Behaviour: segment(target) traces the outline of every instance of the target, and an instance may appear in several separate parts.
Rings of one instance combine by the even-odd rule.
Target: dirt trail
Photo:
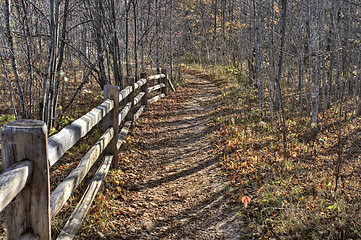
[[[121,187],[128,190],[123,199],[114,199],[115,203],[113,207],[123,213],[108,219],[106,225],[112,228],[111,232],[101,228],[99,232],[94,233],[97,239],[232,239],[240,239],[241,226],[235,212],[227,202],[225,195],[224,185],[226,181],[221,175],[217,157],[210,143],[211,125],[209,121],[215,112],[217,91],[217,87],[203,77],[199,78],[192,75],[183,75],[187,82],[175,92],[149,107],[137,122],[129,140],[123,147],[120,159],[128,159],[130,162],[122,161],[122,171],[128,174],[128,181]],[[5,235],[3,221],[0,222],[0,239]],[[87,230],[87,222],[83,224],[83,232]],[[106,182],[103,186],[103,190],[110,186]],[[80,232],[78,237],[83,240]]]
[[[136,145],[134,154],[138,154],[142,160],[137,164],[133,164],[133,167],[142,172],[142,176],[133,187],[131,200],[127,200],[126,204],[132,207],[133,215],[119,219],[122,224],[117,224],[120,232],[118,237],[122,239],[239,239],[240,226],[235,213],[227,203],[225,197],[224,184],[218,163],[218,158],[213,151],[210,142],[211,126],[208,122],[214,112],[217,93],[217,87],[207,80],[190,75],[185,75],[186,82],[184,86],[166,98],[150,107],[136,125],[137,129],[134,137],[142,139]]]

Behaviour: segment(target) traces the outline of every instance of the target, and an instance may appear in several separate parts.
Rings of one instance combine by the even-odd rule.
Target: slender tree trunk
[[[223,62],[225,61],[224,56],[225,58],[225,51],[226,51],[225,47],[226,29],[226,4],[227,0],[221,0],[221,45],[221,54],[222,58],[221,61]]]
[[[56,1],[51,0],[51,12],[53,13],[51,19],[51,34],[52,38],[51,43],[51,55],[49,67],[49,87],[47,93],[46,104],[45,121],[47,124],[49,131],[53,126],[55,118],[55,113],[54,111],[56,103],[55,99],[56,99],[55,95],[56,95],[58,84],[58,80],[56,76],[56,68],[58,56],[58,44],[59,38],[58,33],[59,23],[58,25],[59,19],[59,4],[60,4],[59,0],[54,0]]]
[[[115,85],[121,87],[121,89],[123,88],[122,83],[122,77],[120,73],[119,58],[120,58],[119,53],[119,46],[118,37],[116,29],[116,18],[115,5],[114,0],[110,0],[111,8],[111,22],[112,30],[115,31],[114,35],[111,42],[110,46],[112,57],[113,63],[113,74]]]
[[[103,89],[105,85],[106,85],[108,81],[106,76],[104,63],[103,52],[103,46],[102,41],[103,43],[102,19],[104,12],[103,7],[102,0],[95,0],[95,8],[96,6],[95,17],[94,27],[95,33],[95,38],[97,54],[98,58],[99,58],[98,63],[99,70],[98,77],[98,82],[101,88]]]
[[[174,5],[173,4],[173,0],[170,0],[170,13],[169,30],[169,42],[170,60],[170,80],[173,81],[173,41],[172,43],[173,37],[172,27],[173,21],[173,9]]]
[[[85,56],[87,56],[87,46],[86,42],[87,36],[87,29],[85,24],[83,25],[81,25],[81,31],[80,29],[81,34],[80,38],[81,42],[80,45],[80,49],[82,53]],[[87,69],[88,69],[88,65],[87,65],[84,60],[82,63],[83,78],[85,77]],[[85,19],[82,20],[85,21]]]
[[[282,76],[283,57],[285,38],[286,20],[287,4],[287,0],[281,0],[282,12],[281,11],[280,22],[280,34],[279,47],[277,56],[277,70],[275,78],[275,82],[276,86],[275,91],[275,109],[279,109],[281,102],[281,91],[280,80]]]
[[[155,32],[156,36],[156,57],[155,55],[156,61],[156,68],[157,74],[160,74],[160,67],[159,50],[159,44],[160,38],[159,34],[160,28],[159,10],[159,0],[155,0],[155,16],[156,26]]]
[[[137,38],[138,31],[137,24],[138,26],[137,15],[137,2],[135,1],[133,1],[133,12],[134,30],[134,50],[135,68],[135,78],[137,82],[138,76],[138,45],[137,41],[138,37]]]
[[[357,72],[353,79],[354,80],[353,85],[353,117],[358,116],[358,109],[359,109],[357,105],[357,100],[360,89],[359,88],[360,73],[360,69],[361,63],[360,65],[361,58],[359,54],[357,61],[357,65],[356,66]]]
[[[257,41],[256,37],[257,33],[256,24],[257,19],[256,12],[256,5],[255,0],[251,0],[250,7],[249,28],[249,46],[248,65],[248,69],[249,73],[248,73],[250,80],[256,88],[257,86],[258,88],[257,76],[256,78],[257,66],[256,51],[257,45],[256,41]]]
[[[13,91],[10,80],[7,73],[5,62],[1,53],[0,54],[0,61],[4,71],[4,76],[7,82],[9,92],[10,96],[10,100],[14,115],[14,116],[17,121],[18,117],[17,110],[15,106],[14,100]]]
[[[330,53],[329,62],[328,73],[328,77],[327,75],[328,80],[326,94],[326,101],[327,109],[330,108],[331,104],[331,92],[332,86],[333,72],[334,58],[334,54],[332,50]],[[334,43],[333,45],[332,34],[330,30],[330,49],[334,49]]]
[[[213,9],[214,13],[213,24],[213,65],[216,66],[217,60],[217,51],[216,47],[217,41],[217,0],[213,0]]]
[[[127,76],[131,76],[131,66],[129,52],[129,12],[130,8],[128,7],[129,5],[128,0],[125,0],[125,8],[128,8],[126,9],[125,22],[125,51],[126,69],[126,74]],[[126,83],[126,86],[128,86],[128,83]]]
[[[32,117],[33,103],[32,89],[34,81],[32,63],[32,49],[29,38],[31,38],[31,35],[29,27],[29,19],[28,8],[24,2],[19,3],[19,1],[15,1],[15,4],[17,11],[18,18],[21,19],[21,27],[23,35],[26,51],[26,60],[28,69],[27,74],[29,81],[26,83],[25,81],[24,88],[27,84],[27,90],[25,87],[23,90],[24,94],[24,98],[28,100],[28,106],[27,111],[25,115],[26,119]]]
[[[298,80],[299,80],[298,87],[300,92],[299,99],[299,111],[300,120],[302,119],[303,113],[304,107],[303,109],[304,89],[304,68],[305,70],[304,63],[304,58],[305,60],[304,53],[305,49],[304,48],[304,18],[303,20],[304,5],[302,2],[300,12],[301,12],[299,22],[300,27],[299,30],[300,39],[299,43],[298,54]]]
[[[359,57],[357,72],[357,80],[356,78],[357,86],[358,102],[358,110],[357,115],[360,116],[361,114],[361,58]]]
[[[61,71],[64,60],[64,55],[65,43],[67,27],[69,5],[69,0],[65,0],[64,3],[64,10],[63,21],[62,26],[60,43],[59,52],[59,59],[57,65],[57,72],[60,72],[60,69]]]
[[[145,72],[146,71],[144,59],[144,38],[146,37],[145,28],[144,30],[145,23],[144,25],[145,19],[144,14],[144,10],[143,8],[147,5],[142,1],[141,1],[139,14],[140,26],[139,24],[141,36],[140,41],[140,58],[141,68],[141,72]]]
[[[256,57],[257,64],[257,68],[256,75],[258,88],[259,98],[259,104],[261,115],[261,120],[263,117],[263,111],[264,85],[264,81],[262,76],[262,72],[263,52],[263,44],[262,46],[263,40],[263,0],[258,0],[258,5],[257,27],[258,31],[257,32],[257,59]]]
[[[283,138],[284,158],[287,158],[287,142],[286,127],[286,123],[284,107],[282,101],[282,95],[280,81],[282,71],[283,53],[285,38],[286,23],[287,9],[287,0],[281,0],[281,4],[282,8],[280,23],[280,40],[278,56],[278,69],[275,79],[276,87],[277,85],[276,92],[279,96],[279,100],[277,101],[276,102],[281,109],[281,113],[282,115],[281,119],[282,127]]]
[[[11,0],[5,0],[4,2],[4,6],[5,24],[6,32],[10,54],[12,68],[14,76],[14,80],[16,84],[18,94],[21,108],[21,114],[22,118],[26,118],[26,112],[24,98],[23,91],[21,86],[19,77],[17,67],[15,56],[15,52],[13,39],[11,31],[11,19],[10,15],[11,11]]]
[[[268,16],[269,30],[269,46],[268,50],[269,68],[269,82],[270,112],[270,121],[272,126],[273,124],[273,113],[274,93],[274,85],[273,81],[274,77],[274,56],[273,52],[274,36],[273,32],[274,26],[273,22],[274,20],[274,2],[273,0],[269,0],[269,6],[271,14],[271,16]]]
[[[62,71],[61,71],[64,60],[64,56],[65,42],[67,27],[69,4],[69,0],[65,0],[64,5],[64,13],[62,26],[60,44],[58,55],[59,55],[59,59],[56,68],[55,84],[54,89],[54,94],[51,100],[52,102],[51,106],[52,106],[51,126],[53,126],[55,122],[56,107],[57,105],[58,100],[59,84],[60,81],[63,81],[64,77]]]
[[[310,31],[310,56],[311,78],[311,110],[312,108],[311,125],[313,127],[317,127],[318,123],[319,101],[319,59],[318,54],[319,56],[319,35],[318,22],[319,20],[318,15],[320,14],[318,10],[319,6],[319,0],[311,0],[309,3],[309,9]]]

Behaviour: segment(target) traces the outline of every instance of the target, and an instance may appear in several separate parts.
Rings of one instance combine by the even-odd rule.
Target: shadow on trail
[[[155,225],[155,229],[162,229],[163,226],[168,226],[170,221],[174,223],[172,227],[168,228],[164,231],[158,231],[158,234],[154,235],[159,239],[164,239],[168,238],[171,239],[185,237],[190,237],[191,233],[194,233],[198,230],[205,229],[213,223],[212,220],[218,217],[212,213],[212,208],[208,207],[211,205],[216,206],[220,206],[222,203],[222,199],[225,192],[224,189],[214,193],[205,200],[196,205],[191,208],[187,209],[180,214],[169,217],[168,221],[164,222],[158,221]],[[200,217],[208,220],[202,222],[201,224],[197,221]],[[214,235],[211,239],[216,239]],[[185,219],[188,221],[181,221]],[[188,231],[184,231],[185,228]]]
[[[176,135],[176,137],[172,137],[160,139],[152,145],[152,150],[158,150],[162,149],[166,147],[181,147],[191,145],[198,142],[200,139],[204,139],[205,138],[204,134],[205,136],[206,129],[203,129],[199,132],[191,133],[187,133],[180,135]]]
[[[177,180],[177,179],[191,175],[217,163],[218,156],[217,156],[199,163],[197,166],[187,169],[183,170],[180,172],[172,174],[156,180],[151,180],[145,183],[144,187],[140,190],[148,189],[149,188],[153,188],[163,184],[166,183]]]
[[[199,151],[201,151],[204,153],[211,150],[213,148],[210,146],[204,146],[204,147],[193,149],[187,150],[180,154],[176,153],[175,152],[171,158],[165,157],[167,156],[161,157],[160,156],[161,161],[160,164],[165,165],[183,160],[183,159],[195,157],[198,153],[199,155]]]
[[[156,180],[151,180],[145,183],[141,190],[143,190],[156,187],[163,184],[174,181],[180,178],[188,176],[200,171],[208,167],[217,163],[219,156],[217,156],[199,163],[197,166],[187,169],[181,171],[164,177]]]
[[[212,211],[212,207],[220,207],[222,203],[225,194],[225,190],[221,188],[221,190],[211,193],[208,198],[191,207],[190,207],[179,213],[174,215],[169,216],[163,220],[158,220],[154,221],[154,225],[151,229],[147,230],[143,230],[132,234],[124,238],[124,235],[116,236],[112,236],[112,239],[131,239],[181,239],[183,237],[191,237],[185,239],[193,239],[191,235],[208,227],[214,223],[213,221],[221,216],[214,215]],[[200,217],[207,219],[200,224],[197,221]],[[214,236],[209,236],[209,239],[218,239]],[[231,222],[226,222],[227,225]]]
[[[168,133],[171,132],[175,132],[179,131],[186,130],[193,128],[199,127],[203,125],[201,124],[203,123],[200,122],[196,123],[196,124],[183,127],[176,128],[172,129],[168,129],[164,131],[159,131],[158,134]],[[183,122],[188,124],[190,122]]]

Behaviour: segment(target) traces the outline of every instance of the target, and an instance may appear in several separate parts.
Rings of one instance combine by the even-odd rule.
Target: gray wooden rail
[[[55,135],[48,138],[47,128],[44,122],[33,120],[17,120],[4,125],[1,136],[3,163],[5,171],[0,174],[0,211],[5,210],[5,214],[7,230],[7,239],[34,239],[47,240],[51,239],[51,220],[62,208],[75,190],[86,176],[90,169],[103,153],[104,159],[85,192],[57,239],[70,239],[74,238],[88,211],[92,202],[111,166],[114,168],[118,168],[118,152],[128,133],[134,121],[138,119],[147,105],[153,103],[166,95],[168,84],[167,73],[164,69],[161,74],[148,77],[146,73],[142,73],[139,81],[135,82],[133,78],[127,78],[128,86],[120,91],[118,87],[107,84],[104,89],[104,102],[60,131]],[[49,168],[53,165],[72,147],[82,138],[88,134],[92,128],[98,124],[103,119],[103,134],[81,159],[78,165],[63,182],[58,185],[54,191],[50,193],[50,175]],[[149,80],[158,80],[159,84],[152,87],[148,87]],[[148,99],[151,94],[156,96]],[[158,89],[162,93],[156,93]]]

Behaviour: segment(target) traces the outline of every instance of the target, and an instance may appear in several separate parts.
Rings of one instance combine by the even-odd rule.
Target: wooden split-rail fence
[[[146,73],[142,73],[139,81],[135,82],[135,77],[127,77],[128,86],[120,91],[118,86],[106,85],[104,89],[104,102],[63,129],[58,133],[48,138],[47,127],[44,122],[33,120],[17,120],[4,125],[1,133],[3,164],[5,170],[0,176],[0,211],[5,210],[5,215],[8,239],[35,239],[46,240],[51,239],[51,221],[62,208],[74,191],[80,184],[92,166],[103,153],[104,160],[87,187],[85,192],[57,239],[71,239],[75,236],[85,217],[95,196],[108,172],[111,167],[118,168],[118,152],[133,123],[141,114],[145,107],[167,95],[168,87],[171,83],[167,77],[167,72],[164,68],[161,74],[148,77]],[[50,193],[50,178],[49,168],[55,164],[62,156],[94,127],[102,120],[104,133],[82,158],[77,166],[64,181],[60,183],[54,191]],[[157,80],[159,84],[148,88],[149,80]],[[157,93],[158,95],[148,99],[149,93]]]

